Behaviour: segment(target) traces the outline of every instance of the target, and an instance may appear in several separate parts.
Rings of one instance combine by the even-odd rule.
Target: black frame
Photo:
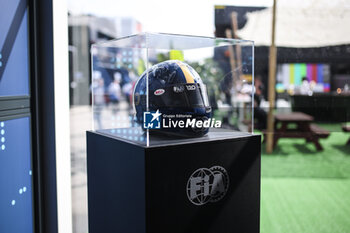
[[[54,99],[54,89],[53,28],[53,9],[52,0],[28,0],[30,33],[29,37],[31,58],[30,63],[30,85],[31,95],[30,102],[31,106],[32,124],[33,172],[34,201],[34,218],[35,232],[43,233],[46,232],[58,233],[57,204],[56,173],[55,132]]]

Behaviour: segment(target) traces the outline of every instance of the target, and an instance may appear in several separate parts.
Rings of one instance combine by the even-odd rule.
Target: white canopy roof
[[[316,47],[346,44],[350,44],[350,1],[346,0],[295,0],[291,1],[285,0],[277,0],[276,21],[276,45],[286,47]],[[238,35],[243,39],[254,40],[256,45],[263,45],[267,46],[271,44],[272,7],[261,11],[253,12],[247,14],[248,20],[244,28],[238,31]]]

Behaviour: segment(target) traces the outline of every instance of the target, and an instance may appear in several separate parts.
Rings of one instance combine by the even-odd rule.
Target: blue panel
[[[0,0],[0,7],[1,5],[0,12],[0,49],[2,48],[6,37],[12,22],[15,15],[15,13],[19,3],[19,0],[10,0],[12,1],[4,0]]]
[[[28,117],[4,121],[0,121],[0,233],[33,233],[33,219],[32,186],[31,150],[30,143],[30,122],[29,117]]]
[[[14,0],[8,1],[4,0],[0,0],[0,55],[0,96],[8,96],[29,95],[29,76],[28,31],[27,0]],[[8,44],[5,44],[7,40]]]
[[[324,82],[323,78],[324,80],[323,75],[324,77],[323,70],[323,64],[317,64],[317,83],[322,83]]]

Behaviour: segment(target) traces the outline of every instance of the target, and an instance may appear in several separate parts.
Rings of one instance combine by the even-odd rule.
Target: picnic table
[[[321,128],[317,125],[313,124],[314,118],[311,116],[301,112],[294,112],[286,114],[275,114],[275,127],[273,141],[273,149],[277,145],[279,138],[305,138],[306,142],[312,142],[315,146],[318,151],[323,150],[323,148],[319,142],[319,138],[327,138],[330,133],[326,130]],[[296,127],[289,127],[293,125]],[[265,137],[267,132],[265,132]]]

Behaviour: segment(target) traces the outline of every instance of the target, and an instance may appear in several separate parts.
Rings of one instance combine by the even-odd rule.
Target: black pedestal
[[[151,147],[146,147],[111,134],[107,135],[107,132],[87,132],[88,189],[89,233],[113,232],[118,233],[224,233],[237,232],[242,233],[259,232],[260,180],[260,136],[237,132],[210,132],[208,136],[202,138],[174,140],[169,139],[151,138]]]

